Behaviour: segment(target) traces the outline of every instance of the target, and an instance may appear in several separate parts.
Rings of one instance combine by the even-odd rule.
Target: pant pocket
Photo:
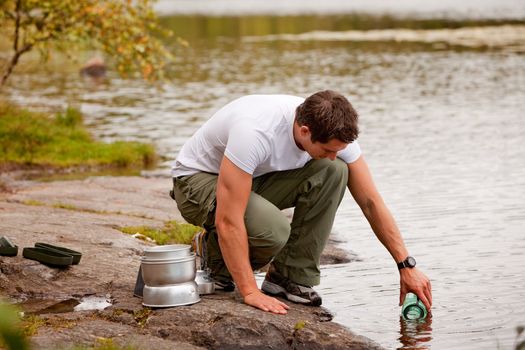
[[[182,179],[176,179],[173,190],[173,194],[179,210],[185,220],[194,225],[202,227],[208,218],[208,214],[214,210],[216,201],[215,197],[216,183],[216,175],[204,173],[200,173],[186,177]]]

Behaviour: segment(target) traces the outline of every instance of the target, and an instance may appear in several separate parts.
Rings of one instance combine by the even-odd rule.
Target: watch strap
[[[397,266],[399,270],[405,268],[412,268],[416,266],[416,262],[414,258],[410,256],[407,257],[407,258],[397,264]]]

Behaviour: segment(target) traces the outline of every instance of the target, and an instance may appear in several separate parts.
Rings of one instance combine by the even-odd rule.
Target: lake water
[[[171,80],[159,91],[139,81],[121,80],[112,75],[107,83],[98,86],[79,78],[74,64],[33,68],[27,64],[24,71],[14,75],[6,92],[10,100],[45,111],[70,105],[79,106],[93,132],[103,140],[127,139],[153,142],[165,159],[155,174],[168,174],[167,168],[185,140],[217,109],[234,98],[251,93],[286,93],[304,96],[328,87],[347,95],[361,115],[360,143],[378,186],[397,221],[411,254],[418,260],[418,265],[433,280],[433,318],[422,324],[403,323],[399,320],[397,268],[386,250],[379,244],[350,195],[344,198],[334,226],[335,235],[346,242],[342,245],[360,258],[350,264],[323,267],[321,290],[325,305],[336,314],[335,320],[391,349],[513,349],[516,325],[525,325],[525,50],[523,2],[509,1],[479,1],[478,12],[469,17],[469,4],[455,8],[450,1],[447,9],[457,14],[440,18],[432,9],[421,12],[415,1],[402,1],[411,16],[392,15],[364,5],[367,15],[354,13],[313,15],[310,11],[282,16],[268,15],[259,1],[259,14],[219,17],[189,14],[169,16],[162,21],[189,42],[190,48],[177,47],[177,60],[171,69]],[[328,1],[320,8],[329,8],[334,2]]]

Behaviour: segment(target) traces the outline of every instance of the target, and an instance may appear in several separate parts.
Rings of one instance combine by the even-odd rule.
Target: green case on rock
[[[45,243],[40,242],[36,242],[38,243],[35,243],[35,247],[39,248],[48,249],[48,250],[57,252],[65,254],[72,256],[73,259],[72,264],[74,265],[79,263],[82,255],[80,252],[67,248],[53,245]]]
[[[3,236],[1,237],[0,238],[0,255],[3,256],[16,256],[18,252],[18,246],[14,245],[7,237]]]
[[[73,257],[65,253],[50,250],[45,248],[35,247],[27,247],[23,249],[23,255],[25,258],[38,261],[44,264],[53,266],[57,267],[61,267],[71,265],[73,261]]]

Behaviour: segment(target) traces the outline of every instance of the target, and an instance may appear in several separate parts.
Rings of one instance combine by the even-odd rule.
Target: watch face
[[[413,257],[409,256],[408,258],[407,256],[406,263],[408,267],[415,267],[416,265],[416,261]]]

